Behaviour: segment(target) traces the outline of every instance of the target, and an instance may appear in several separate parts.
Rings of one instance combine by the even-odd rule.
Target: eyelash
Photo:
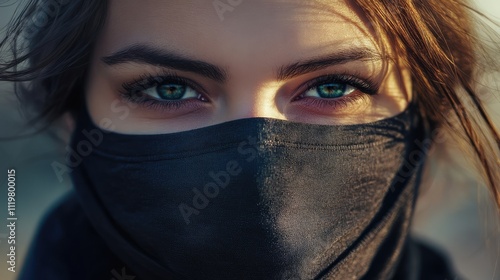
[[[201,86],[189,79],[179,76],[175,73],[165,70],[157,75],[143,74],[137,79],[122,84],[122,91],[120,91],[120,95],[125,101],[140,105],[150,109],[171,110],[175,110],[180,109],[186,106],[200,107],[201,102],[207,102],[207,99]],[[344,73],[338,74],[330,74],[319,77],[299,85],[300,93],[295,96],[291,101],[297,101],[299,100],[309,106],[317,107],[321,109],[326,108],[335,109],[339,106],[346,107],[363,99],[377,94],[378,90],[377,84],[369,79],[364,80],[356,77],[358,74],[353,75]],[[159,100],[141,92],[142,91],[165,83],[171,83],[189,87],[199,93],[205,100],[191,98],[175,101]],[[356,91],[341,97],[332,99],[326,99],[311,97],[300,97],[306,92],[316,87],[330,83],[342,83],[356,88]]]
[[[291,100],[300,100],[308,105],[323,109],[329,108],[334,110],[340,107],[347,107],[350,105],[374,95],[376,95],[378,91],[378,87],[375,82],[369,79],[365,80],[355,77],[361,75],[356,72],[354,76],[345,72],[340,74],[328,74],[306,82],[299,86],[300,92],[302,92]],[[316,87],[329,83],[339,83],[346,84],[355,88],[356,91],[341,97],[332,99],[308,98],[300,97],[308,91]]]
[[[175,110],[190,105],[196,105],[192,102],[197,102],[201,100],[188,99],[176,101],[158,100],[143,93],[141,91],[157,86],[164,83],[170,83],[188,86],[201,93],[202,96],[205,96],[204,91],[194,82],[189,79],[179,76],[175,73],[171,73],[165,70],[156,76],[149,74],[143,74],[137,79],[122,84],[122,91],[120,91],[120,96],[129,102],[153,109]]]

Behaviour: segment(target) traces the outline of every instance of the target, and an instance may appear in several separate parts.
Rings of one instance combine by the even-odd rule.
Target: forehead
[[[271,0],[199,0],[195,1],[175,0],[111,0],[109,12],[106,25],[98,43],[98,49],[105,53],[113,52],[125,46],[140,43],[146,43],[208,61],[214,61],[222,65],[247,65],[286,62],[300,58],[324,54],[337,49],[345,49],[351,46],[364,46],[376,48],[370,31],[367,26],[345,1],[337,0],[330,1],[322,0],[311,1]]]

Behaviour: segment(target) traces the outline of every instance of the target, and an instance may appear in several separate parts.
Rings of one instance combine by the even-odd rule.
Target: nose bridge
[[[229,118],[234,119],[257,117],[262,117],[282,119],[286,119],[283,113],[284,106],[285,106],[284,102],[280,102],[280,99],[278,95],[278,87],[271,85],[261,85],[259,86],[242,86],[234,87],[232,91],[228,93],[227,103]]]

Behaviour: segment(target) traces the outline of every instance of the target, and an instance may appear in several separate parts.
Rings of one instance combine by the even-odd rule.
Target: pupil
[[[346,84],[330,83],[331,84],[327,84],[319,86],[317,88],[318,95],[321,97],[328,98],[333,98],[342,97],[345,91],[347,86]]]
[[[172,100],[179,99],[184,96],[184,95],[186,91],[186,87],[181,85],[161,85],[157,87],[158,96],[163,99],[168,99]]]

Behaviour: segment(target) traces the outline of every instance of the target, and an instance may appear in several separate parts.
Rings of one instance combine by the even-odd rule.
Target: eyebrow
[[[192,72],[216,81],[223,84],[228,78],[227,71],[223,68],[210,63],[198,60],[185,55],[166,50],[152,46],[141,44],[136,44],[127,47],[112,54],[101,58],[104,63],[110,66],[131,62],[147,64],[183,71]],[[323,56],[295,62],[276,68],[275,74],[276,80],[283,81],[297,76],[329,67],[355,61],[372,60],[377,60],[381,58],[372,50],[366,47],[352,47],[347,49],[336,51],[335,53]]]
[[[364,47],[356,47],[347,49],[340,50],[332,54],[296,62],[279,67],[277,71],[276,78],[279,82],[288,79],[311,72],[321,70],[331,66],[343,64],[356,61],[375,61],[381,59],[380,55],[370,48]]]

